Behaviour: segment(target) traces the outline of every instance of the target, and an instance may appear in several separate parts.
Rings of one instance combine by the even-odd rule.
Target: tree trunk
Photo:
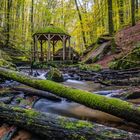
[[[7,7],[6,20],[6,32],[5,30],[6,34],[6,39],[5,46],[8,47],[10,42],[10,24],[11,20],[10,22],[10,17],[11,13],[10,15],[12,4],[12,0],[7,0]]]
[[[57,96],[45,91],[39,90],[26,86],[20,86],[22,87],[17,86],[19,87],[13,87],[12,89],[16,91],[22,91],[26,93],[27,94],[36,95],[37,96],[46,98],[52,100],[57,101],[61,101],[61,98]]]
[[[83,121],[76,119],[64,117],[58,115],[47,113],[42,113],[34,110],[21,108],[16,106],[7,105],[2,103],[0,103],[0,121],[1,123],[5,122],[9,124],[19,126],[17,127],[23,128],[37,134],[41,136],[43,140],[56,140],[60,139],[69,140],[87,140],[100,139],[109,140],[116,139],[120,139],[125,137],[127,140],[128,136],[130,139],[128,132],[119,130],[114,128],[114,129],[102,125],[98,125],[98,124],[86,121]],[[110,132],[110,135],[107,135],[106,132]],[[123,136],[121,135],[123,132]],[[135,131],[138,132],[139,134],[139,131]],[[120,135],[120,136],[117,135],[121,134]]]
[[[75,3],[78,14],[81,26],[82,35],[85,48],[87,48],[86,39],[83,25],[82,16],[80,12],[79,6],[78,5],[77,0],[75,0]]]
[[[89,92],[77,89],[75,89],[56,83],[52,81],[46,80],[42,80],[32,77],[29,76],[12,70],[8,70],[3,68],[0,68],[0,76],[2,76],[6,78],[12,79],[14,80],[22,83],[35,88],[50,92],[58,96],[60,96],[76,102],[84,105],[88,107],[102,111],[110,114],[124,119],[130,122],[133,122],[137,124],[140,124],[140,108],[136,107],[132,104],[121,100],[119,99],[109,98],[99,95],[94,94]]]
[[[131,0],[131,14],[132,26],[135,26],[136,23],[135,18],[135,0]]]
[[[139,0],[136,0],[136,5],[135,3],[136,7],[135,5],[136,9],[136,13],[138,14],[139,10]],[[138,15],[137,14],[137,16],[138,16]]]
[[[118,10],[119,14],[119,22],[121,27],[124,23],[124,0],[119,0],[117,1],[119,8],[119,12]]]
[[[105,126],[98,126],[98,130],[99,128],[97,135],[96,132],[96,125],[90,122],[86,121],[82,121],[75,119],[64,117],[59,116],[54,114],[44,113],[38,112],[34,110],[21,108],[19,107],[6,105],[2,103],[0,103],[0,120],[4,122],[8,122],[10,124],[15,125],[35,133],[41,136],[44,136],[43,140],[56,140],[60,139],[69,140],[83,140],[88,139],[86,140],[97,139],[103,139],[107,140],[111,139],[107,136],[99,131],[99,130],[103,131],[104,131],[103,128],[101,129],[101,127],[103,127]],[[114,130],[115,133],[117,133],[117,130]],[[98,134],[100,132],[101,134],[100,135]]]
[[[111,35],[113,35],[114,31],[113,18],[113,13],[112,6],[113,8],[112,4],[112,0],[108,0],[108,19],[109,33]]]
[[[33,34],[34,28],[34,15],[33,17],[34,11],[34,0],[32,0],[31,9],[31,36]]]

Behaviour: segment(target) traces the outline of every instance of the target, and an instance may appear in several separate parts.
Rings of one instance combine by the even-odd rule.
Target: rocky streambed
[[[7,82],[1,84],[0,96],[0,102],[4,102],[8,104],[17,105],[23,108],[27,108],[29,109],[33,108],[40,111],[49,113],[54,114],[63,115],[69,117],[77,118],[80,119],[89,120],[95,122],[95,126],[98,134],[105,136],[109,136],[108,139],[128,139],[133,140],[140,139],[139,135],[134,133],[140,133],[139,131],[139,127],[135,124],[129,123],[121,119],[103,112],[102,112],[88,108],[84,106],[67,100],[62,98],[52,98],[52,99],[45,97],[36,96],[31,94],[31,96],[28,91],[28,87],[27,87],[16,82],[12,81],[5,81]],[[69,74],[64,72],[64,76],[66,80],[62,84],[73,87],[73,88],[77,88],[90,91],[94,94],[99,94],[104,96],[121,98],[129,101],[135,103],[138,107],[139,103],[139,99],[138,92],[140,95],[139,88],[133,87],[134,90],[135,88],[135,92],[132,91],[132,88],[130,91],[130,87],[126,86],[109,86],[109,87],[96,82],[96,83],[92,81],[81,80],[81,77],[76,76],[79,75],[76,73],[72,75]],[[19,136],[22,140],[22,136],[29,137],[24,139],[41,139],[36,137],[34,138],[34,134],[28,132],[21,129],[20,130],[16,130],[18,128],[12,127],[14,126],[3,125],[3,122],[1,125],[0,137],[2,138],[6,135],[9,130],[14,130],[17,132],[13,133],[12,137],[16,140]],[[47,73],[46,72],[45,70],[37,70],[33,71],[34,75],[40,78],[46,78],[43,76]],[[18,87],[16,91],[16,88],[13,89],[14,86]],[[128,97],[128,91],[131,92]],[[29,71],[27,70],[23,71],[25,72]],[[27,90],[20,90],[23,89],[23,88]],[[137,98],[136,96],[137,93]],[[99,123],[101,124],[96,124]],[[124,130],[119,130],[122,129]],[[5,134],[4,132],[5,129]]]

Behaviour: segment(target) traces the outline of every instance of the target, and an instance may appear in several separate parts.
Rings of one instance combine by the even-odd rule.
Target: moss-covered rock
[[[62,73],[56,68],[54,68],[52,67],[49,71],[46,76],[47,80],[51,80],[57,82],[63,82],[64,80]]]
[[[97,43],[100,44],[104,43],[105,42],[106,42],[110,41],[114,38],[109,35],[103,35],[101,36],[97,39]]]

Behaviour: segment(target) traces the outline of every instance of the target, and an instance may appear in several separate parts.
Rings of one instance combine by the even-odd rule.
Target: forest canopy
[[[127,25],[134,25],[136,20],[137,22],[140,17],[139,0],[2,0],[0,3],[0,41],[1,45],[6,46],[14,46],[23,50],[24,51],[29,51],[30,49],[32,38],[32,34],[39,29],[46,28],[48,25],[53,24],[67,31],[72,37],[72,47],[76,46],[76,50],[82,51],[88,46],[97,40],[98,37],[103,34],[107,34],[110,32],[115,32]]]

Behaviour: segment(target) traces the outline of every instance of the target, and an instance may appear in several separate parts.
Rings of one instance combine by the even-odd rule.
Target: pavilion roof
[[[39,34],[57,34],[70,36],[66,31],[60,28],[53,25],[50,25],[44,28],[39,29],[32,35]]]

